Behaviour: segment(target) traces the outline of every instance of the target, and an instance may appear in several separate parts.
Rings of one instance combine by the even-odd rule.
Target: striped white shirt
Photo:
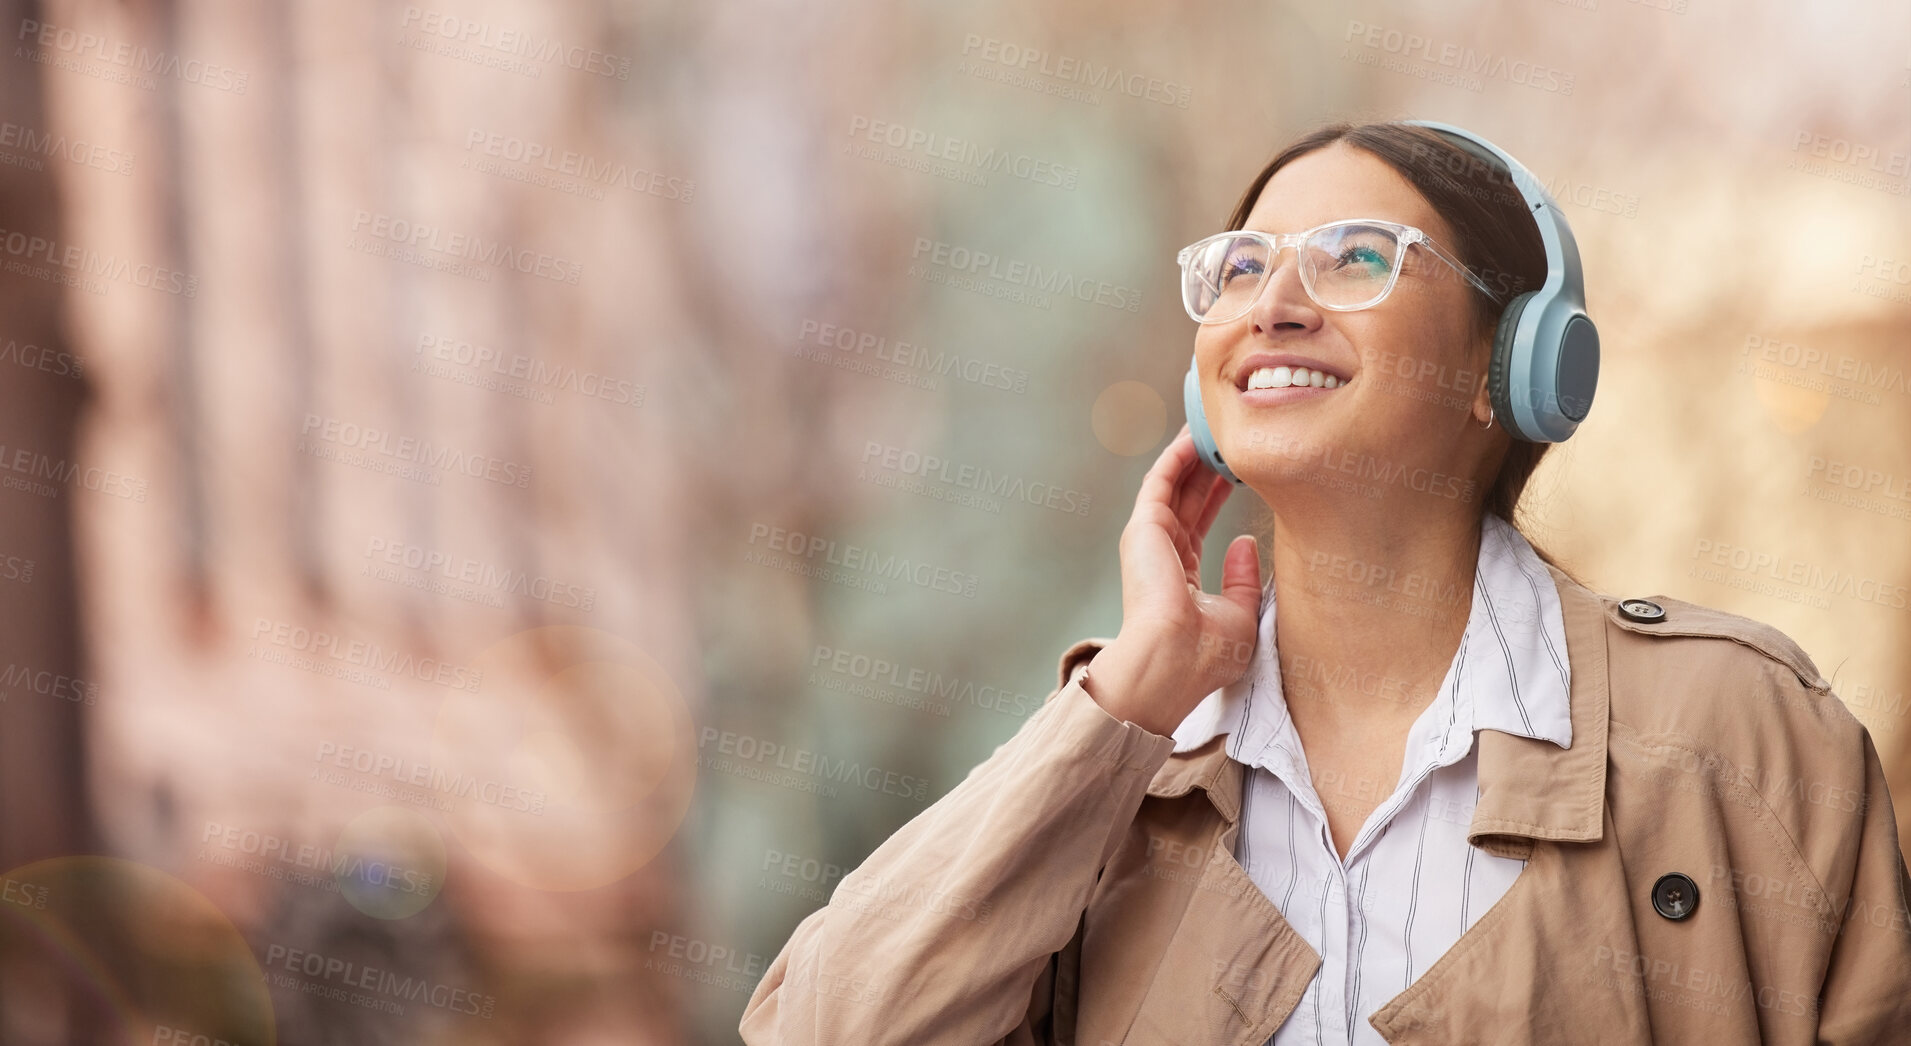
[[[1515,528],[1489,512],[1484,516],[1470,612],[1459,646],[1435,698],[1410,729],[1399,781],[1367,787],[1380,801],[1341,860],[1332,842],[1323,808],[1285,702],[1275,643],[1273,578],[1265,588],[1255,659],[1242,680],[1209,695],[1174,732],[1175,751],[1188,751],[1226,732],[1226,753],[1247,766],[1235,855],[1251,878],[1323,960],[1296,1008],[1268,1042],[1273,1046],[1385,1043],[1366,1019],[1426,971],[1512,884],[1525,862],[1480,852],[1466,841],[1477,792],[1475,731],[1491,729],[1570,746],[1569,675],[1563,617],[1556,587],[1545,565]],[[1322,779],[1330,802],[1364,786]]]

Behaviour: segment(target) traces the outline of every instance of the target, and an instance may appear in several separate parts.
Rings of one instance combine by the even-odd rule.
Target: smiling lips
[[[1338,377],[1319,370],[1302,367],[1275,366],[1258,368],[1251,373],[1245,388],[1249,390],[1284,388],[1292,386],[1307,386],[1329,389],[1337,388],[1340,383]]]
[[[1257,353],[1247,358],[1236,372],[1236,384],[1246,402],[1258,405],[1268,405],[1325,393],[1350,383],[1352,379],[1320,360],[1289,354]]]

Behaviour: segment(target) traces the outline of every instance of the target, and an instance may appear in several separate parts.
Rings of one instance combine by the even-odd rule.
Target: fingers
[[[1145,477],[1137,497],[1137,514],[1144,504],[1156,504],[1166,509],[1175,521],[1167,529],[1182,570],[1196,580],[1192,582],[1197,588],[1201,543],[1231,491],[1231,486],[1226,479],[1202,462],[1188,426],[1184,425]]]
[[[1182,474],[1171,509],[1184,531],[1191,534],[1213,493],[1212,482],[1221,477],[1203,461],[1194,447],[1192,435],[1187,435],[1186,440],[1192,459],[1190,467]]]
[[[1186,425],[1162,453],[1144,478],[1137,496],[1137,506],[1150,502],[1162,505],[1174,513],[1188,474],[1196,470],[1190,467],[1198,459],[1189,430]]]
[[[1203,542],[1220,510],[1232,493],[1233,485],[1224,478],[1216,474],[1205,503],[1191,530],[1191,538],[1198,547]]]
[[[1132,593],[1127,592],[1130,579],[1124,569],[1124,603],[1130,595],[1145,597],[1151,592],[1164,597],[1175,585],[1183,583],[1184,567],[1172,536],[1157,525],[1140,528],[1137,538],[1125,554],[1131,556],[1136,587]]]
[[[1203,516],[1212,519],[1212,511],[1218,511],[1219,501],[1225,501],[1228,491],[1217,488],[1217,484],[1225,484],[1225,479],[1206,469],[1198,471],[1198,476],[1206,478],[1205,484],[1190,483],[1189,489],[1184,492],[1177,511],[1177,546],[1181,552],[1184,565],[1197,580],[1199,560],[1206,527],[1202,524]]]

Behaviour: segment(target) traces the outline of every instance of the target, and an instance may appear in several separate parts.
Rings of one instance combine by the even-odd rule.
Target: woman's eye
[[[1224,264],[1220,282],[1224,284],[1238,277],[1258,274],[1263,270],[1259,259],[1237,256],[1229,258]]]
[[[1339,267],[1360,267],[1377,274],[1384,274],[1388,267],[1388,260],[1382,253],[1370,247],[1354,246],[1344,250],[1339,257],[1338,262]]]

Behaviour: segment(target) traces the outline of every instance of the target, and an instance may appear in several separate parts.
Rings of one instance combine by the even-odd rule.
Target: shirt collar
[[[1471,730],[1488,729],[1571,747],[1570,676],[1563,614],[1557,588],[1544,562],[1515,527],[1490,512],[1483,515],[1471,606],[1462,639],[1435,700],[1454,702],[1454,715],[1471,715]],[[1174,753],[1186,753],[1225,733],[1229,757],[1254,766],[1282,758],[1287,714],[1275,645],[1274,578],[1264,588],[1257,646],[1250,667],[1240,680],[1208,695],[1173,733]]]

